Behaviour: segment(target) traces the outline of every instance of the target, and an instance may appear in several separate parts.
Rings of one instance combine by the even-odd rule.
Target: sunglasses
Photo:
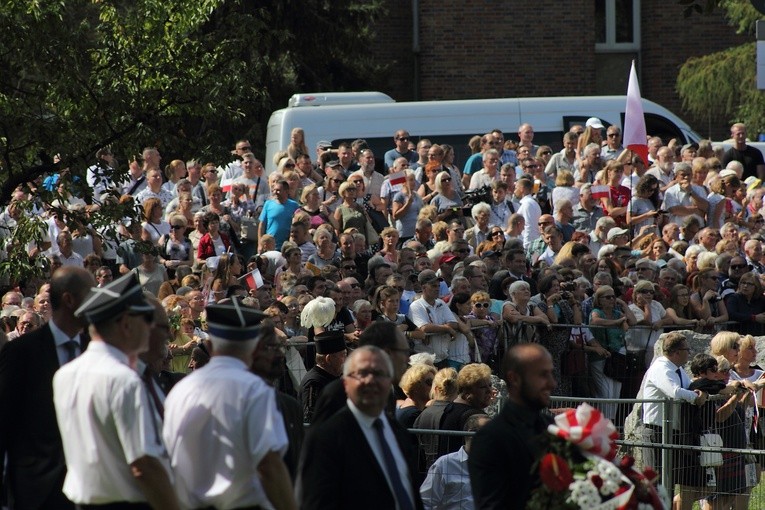
[[[174,230],[180,230],[185,228],[184,226],[180,225],[172,225],[171,229],[172,228]]]
[[[332,178],[331,181],[336,183],[340,183],[344,182],[343,179]]]
[[[730,268],[736,270],[738,270],[748,268],[748,265],[746,264],[742,264],[744,265],[731,265]]]
[[[540,154],[542,155],[550,155],[553,153],[550,151],[545,151]]]
[[[489,308],[490,307],[490,303],[486,302],[480,302],[478,303],[474,303],[474,306],[479,309],[485,308]]]
[[[491,236],[499,236],[503,235],[503,232],[501,231],[496,231],[491,233]]]
[[[398,138],[397,139],[397,140],[402,141],[408,141],[411,139],[408,137],[400,137]]]
[[[620,135],[617,133],[611,133],[606,136],[610,138],[613,137],[617,137]]]
[[[284,165],[284,168],[295,168],[295,164],[293,163],[288,163]]]

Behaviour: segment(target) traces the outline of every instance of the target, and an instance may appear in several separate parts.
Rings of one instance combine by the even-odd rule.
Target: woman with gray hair
[[[480,243],[487,240],[491,240],[491,229],[489,225],[489,221],[491,213],[491,208],[487,203],[479,202],[472,207],[471,212],[471,216],[475,222],[474,226],[466,230],[464,234],[465,238],[473,249],[475,251]]]
[[[463,212],[462,208],[463,204],[462,200],[456,188],[452,178],[449,172],[443,171],[436,176],[435,184],[438,194],[432,199],[431,204],[436,207],[437,215],[437,220],[447,222],[453,219],[457,219],[461,220],[463,216]]]
[[[527,282],[519,280],[510,284],[507,289],[508,300],[504,304],[502,310],[502,317],[508,325],[506,343],[508,348],[515,344],[534,342],[538,326],[544,326],[549,329],[550,321],[546,314],[538,307],[530,304],[531,294],[531,288]]]

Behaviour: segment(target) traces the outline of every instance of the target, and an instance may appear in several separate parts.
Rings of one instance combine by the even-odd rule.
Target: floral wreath
[[[603,416],[600,411],[585,403],[555,417],[555,424],[548,426],[546,453],[533,465],[532,472],[537,472],[542,483],[534,490],[526,508],[530,510],[579,510],[667,510],[671,504],[666,490],[657,483],[658,475],[649,467],[640,472],[634,468],[634,459],[628,455],[616,460],[618,432],[612,422]]]

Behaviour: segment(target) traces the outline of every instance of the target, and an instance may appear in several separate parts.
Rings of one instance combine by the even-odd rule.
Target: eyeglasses
[[[374,379],[372,380],[390,379],[390,375],[387,374],[381,371],[367,370],[360,370],[353,373],[346,374],[347,376],[358,381],[363,381],[369,378]],[[410,349],[406,349],[407,353]],[[403,350],[402,348],[397,350]]]
[[[173,225],[170,227],[174,230],[180,230],[186,228],[182,225]]]
[[[539,168],[541,167],[541,165],[535,164],[533,165],[528,165],[524,166],[524,169],[528,169]]]
[[[474,303],[474,306],[479,309],[484,308],[488,308],[490,307],[490,303],[486,302],[480,302],[478,303]]]
[[[649,294],[653,295],[656,293],[652,290],[645,289],[643,290],[638,291],[638,293],[645,294]]]

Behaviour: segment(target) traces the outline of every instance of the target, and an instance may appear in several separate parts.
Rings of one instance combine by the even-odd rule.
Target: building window
[[[606,52],[632,50],[640,50],[640,0],[595,0],[596,52]]]

